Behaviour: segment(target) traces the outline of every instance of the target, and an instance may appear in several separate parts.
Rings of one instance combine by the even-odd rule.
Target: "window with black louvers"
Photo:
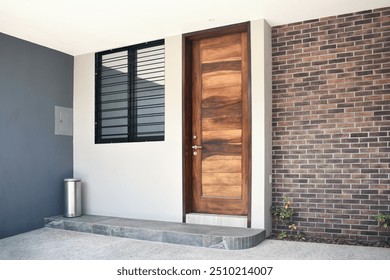
[[[165,55],[164,40],[153,42],[97,53],[95,59],[95,143],[135,142],[154,141],[164,141],[165,113]]]

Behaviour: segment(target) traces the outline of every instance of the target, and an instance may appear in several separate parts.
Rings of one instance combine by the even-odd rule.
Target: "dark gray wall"
[[[6,237],[42,227],[44,217],[60,214],[63,209],[63,178],[73,176],[73,137],[54,135],[55,106],[73,107],[73,57],[53,50],[0,33],[0,238]]]

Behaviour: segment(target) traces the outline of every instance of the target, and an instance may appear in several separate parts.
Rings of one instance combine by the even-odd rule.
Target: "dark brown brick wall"
[[[390,231],[379,227],[373,216],[379,212],[390,212],[390,32],[390,7],[359,12],[273,27],[272,32],[273,56],[273,171],[274,175],[273,194],[273,203],[281,205],[284,194],[291,197],[294,211],[294,223],[308,235],[332,238],[358,239],[373,241],[390,239]],[[274,224],[275,231],[283,228]]]

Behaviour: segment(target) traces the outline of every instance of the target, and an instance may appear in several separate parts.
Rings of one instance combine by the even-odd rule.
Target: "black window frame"
[[[95,53],[95,144],[120,143],[142,142],[157,141],[165,141],[165,39],[161,39],[150,42],[133,45]],[[138,50],[149,48],[157,46],[164,46],[164,75],[163,98],[163,120],[162,124],[163,128],[162,135],[154,136],[141,136],[137,135],[137,112],[134,95],[135,82],[137,81],[137,69],[136,54]],[[105,55],[123,51],[127,51],[128,81],[128,96],[127,107],[128,111],[127,124],[127,138],[103,138],[102,131],[102,115],[101,117],[102,110],[100,106],[102,94],[101,89],[102,79],[102,75],[101,71],[102,67],[102,57]]]

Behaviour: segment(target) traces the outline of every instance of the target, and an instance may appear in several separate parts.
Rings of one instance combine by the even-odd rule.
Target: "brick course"
[[[373,216],[381,212],[390,212],[390,7],[341,15],[272,27],[273,61],[273,170],[274,177],[273,192],[273,203],[281,206],[284,194],[291,197],[295,213],[294,222],[308,235],[330,238],[358,239],[371,241],[390,240],[390,231],[379,227]],[[284,227],[273,225],[276,232]]]

